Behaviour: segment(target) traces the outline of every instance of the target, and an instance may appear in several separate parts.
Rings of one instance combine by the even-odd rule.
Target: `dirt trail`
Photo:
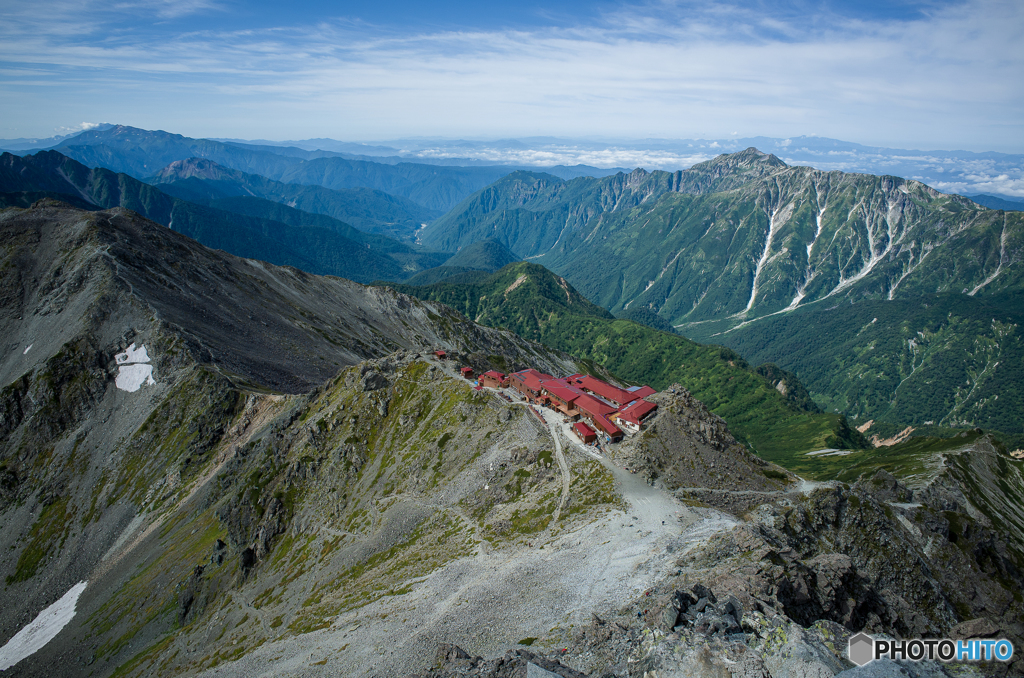
[[[545,412],[544,418],[547,424],[554,443],[554,450],[556,459],[561,472],[562,486],[562,490],[559,504],[553,515],[551,523],[553,525],[557,523],[563,508],[568,499],[570,490],[571,478],[568,465],[564,456],[559,433],[556,422]]]

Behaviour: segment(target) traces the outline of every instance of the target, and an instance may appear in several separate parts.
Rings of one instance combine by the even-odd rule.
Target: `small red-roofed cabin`
[[[645,400],[638,400],[621,410],[617,419],[617,423],[624,428],[632,433],[635,433],[640,431],[645,420],[655,413],[658,406],[654,403],[649,402]]]
[[[615,443],[621,441],[624,436],[623,432],[617,427],[606,417],[602,415],[593,418],[593,422],[597,428],[603,432],[611,442]]]
[[[460,368],[460,372],[463,377],[467,379],[472,379],[474,375],[472,368],[467,366]]]
[[[439,350],[434,352],[434,355],[440,360],[446,360],[447,358],[447,354],[444,350]]]
[[[574,429],[577,435],[584,444],[591,444],[597,440],[597,433],[585,423],[579,422],[574,424]]]
[[[494,370],[491,370],[484,373],[480,376],[481,385],[487,387],[496,388],[500,388],[508,386],[508,377],[503,373],[498,372]]]

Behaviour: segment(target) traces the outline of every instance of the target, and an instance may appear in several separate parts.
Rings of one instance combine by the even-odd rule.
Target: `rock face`
[[[457,646],[442,644],[438,649],[435,667],[426,673],[418,674],[414,678],[454,678],[463,676],[481,678],[587,678],[586,674],[581,673],[563,665],[554,657],[549,657],[523,649],[511,650],[502,657],[491,660],[485,660],[480,657],[473,657]]]
[[[848,636],[859,630],[902,638],[1007,637],[1020,647],[1024,611],[1016,589],[1023,581],[1019,552],[963,512],[952,512],[937,493],[921,492],[921,504],[909,503],[918,494],[884,471],[850,486],[835,484],[805,494],[766,496],[743,524],[692,549],[678,559],[678,573],[664,580],[631,607],[619,611],[607,622],[597,617],[591,627],[582,631],[569,654],[574,666],[621,676],[614,667],[627,665],[629,677],[655,670],[661,675],[833,676],[849,668],[852,675],[949,675],[940,664],[925,662],[912,670],[894,662],[856,671],[844,656]],[[1023,675],[1024,661],[1008,665],[994,661],[981,668],[985,675]],[[972,534],[968,545],[957,534]]]

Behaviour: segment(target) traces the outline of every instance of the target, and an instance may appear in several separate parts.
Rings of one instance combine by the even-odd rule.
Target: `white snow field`
[[[60,599],[39,613],[36,618],[17,633],[0,650],[0,671],[4,671],[42,648],[59,633],[74,616],[78,599],[87,586],[87,582],[82,581],[75,585]]]

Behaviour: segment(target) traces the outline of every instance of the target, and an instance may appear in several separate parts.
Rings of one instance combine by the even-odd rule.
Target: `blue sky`
[[[196,136],[283,139],[326,137],[349,140],[383,140],[409,136],[492,138],[534,135],[613,138],[709,138],[817,135],[901,148],[1024,151],[1024,4],[1020,0],[816,2],[752,0],[728,3],[651,0],[647,2],[247,2],[232,0],[40,0],[33,2],[0,1],[0,138],[52,135],[91,122],[114,122]]]

